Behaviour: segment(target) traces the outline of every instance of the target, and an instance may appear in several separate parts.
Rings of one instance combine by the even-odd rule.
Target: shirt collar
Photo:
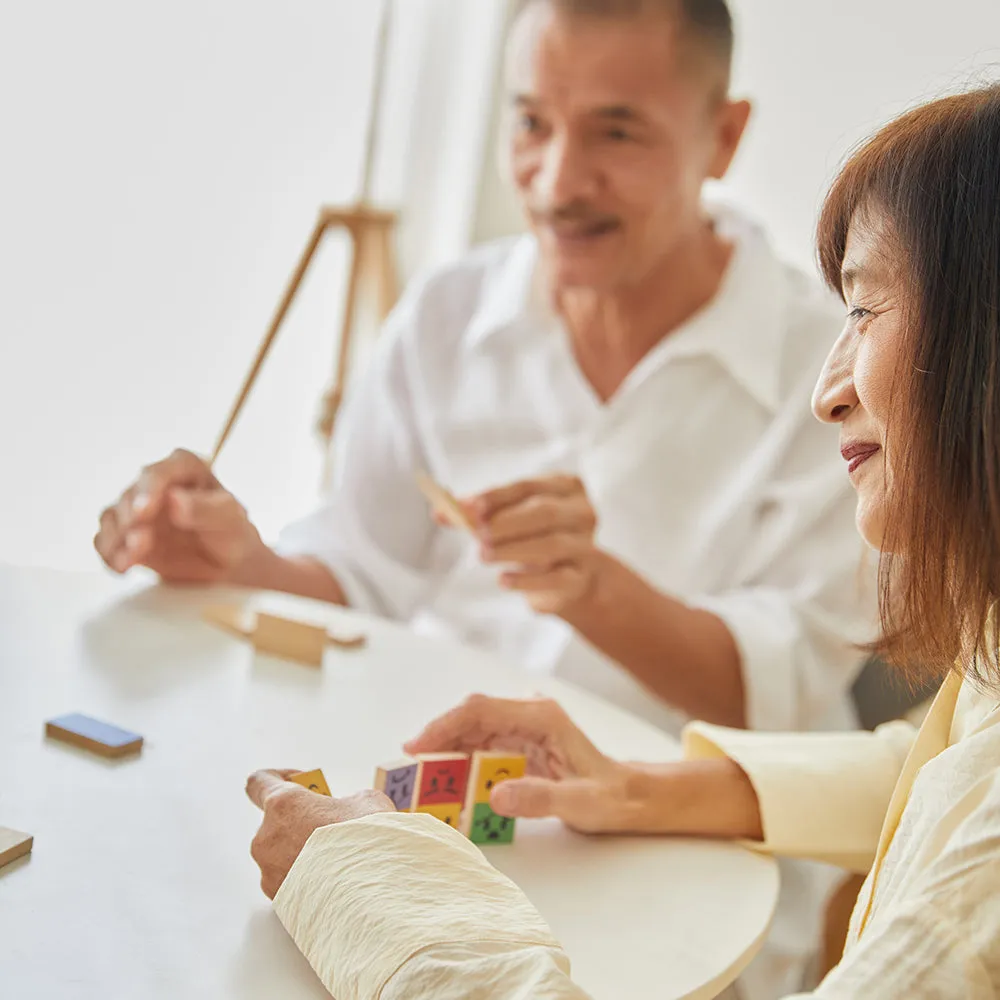
[[[545,315],[551,316],[541,285],[542,281],[541,269],[538,265],[538,247],[534,237],[527,235],[513,239],[498,267],[488,269],[485,275],[478,305],[469,325],[467,336],[474,345],[523,320],[538,322]]]
[[[773,413],[780,406],[782,350],[787,318],[789,276],[784,264],[776,257],[762,229],[745,214],[715,198],[705,204],[721,233],[735,245],[733,255],[718,294],[710,303],[668,336],[654,351],[662,364],[676,357],[711,356],[760,404]],[[473,344],[522,322],[548,327],[559,322],[550,305],[543,285],[537,243],[531,235],[515,238],[499,266],[486,272],[478,306],[467,332]]]

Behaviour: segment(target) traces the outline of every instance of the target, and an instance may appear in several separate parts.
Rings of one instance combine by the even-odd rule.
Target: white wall
[[[730,179],[730,188],[768,222],[781,249],[799,261],[811,266],[813,225],[824,193],[845,155],[877,126],[909,106],[983,79],[1000,79],[1000,4],[995,0],[948,0],[947,4],[894,0],[733,0],[740,36],[737,85],[758,104],[751,132]]]
[[[98,513],[144,464],[180,446],[208,452],[321,204],[350,202],[357,193],[378,9],[372,0],[299,0],[281,5],[267,0],[182,0],[160,5],[120,0],[40,0],[6,7],[0,39],[0,479],[0,560],[78,568],[96,564],[89,545]],[[404,208],[403,271],[451,257],[468,244],[489,108],[502,0],[398,0],[377,189],[383,202]],[[334,359],[346,258],[344,242],[332,241],[319,259],[218,469],[221,477],[243,499],[266,536],[313,503],[321,465],[311,426]]]
[[[361,99],[375,30],[375,5],[307,0],[278,6],[265,0],[178,0],[170,4],[138,4],[127,0],[42,0],[8,7],[0,40],[0,108],[4,152],[0,162],[0,448],[4,485],[0,537],[0,559],[71,566],[87,561],[97,513],[143,464],[180,444],[207,452],[321,202],[352,196],[356,184],[366,106]],[[266,527],[289,505],[310,498],[317,460],[307,427],[330,364],[338,301],[336,249],[330,250],[289,324],[266,376],[220,467],[239,491],[255,501]]]
[[[902,0],[730,0],[738,22],[739,44],[736,83],[737,91],[753,98],[758,109],[727,186],[734,196],[767,222],[781,251],[805,266],[812,267],[812,230],[824,190],[846,153],[876,126],[913,103],[984,78],[1000,79],[1000,4],[995,0],[953,0],[943,5]],[[491,161],[478,208],[475,233],[479,241],[519,229],[521,224],[513,200],[500,182]]]

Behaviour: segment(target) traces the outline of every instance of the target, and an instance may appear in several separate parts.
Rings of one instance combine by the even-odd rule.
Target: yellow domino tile
[[[416,809],[416,813],[426,813],[444,822],[455,829],[459,829],[462,807],[460,803],[450,803],[446,804],[422,806]]]
[[[323,795],[331,796],[330,790],[322,771],[318,769],[312,771],[300,773],[292,776],[290,780],[306,788]]]
[[[524,777],[526,770],[526,761],[524,755],[512,755],[504,753],[495,753],[481,752],[474,755],[473,772],[470,778],[470,798],[473,803],[489,803],[491,790],[497,784],[505,780]]]

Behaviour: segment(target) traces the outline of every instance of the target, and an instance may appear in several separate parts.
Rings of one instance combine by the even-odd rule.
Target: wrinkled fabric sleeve
[[[890,799],[917,731],[906,722],[895,722],[879,728],[875,733],[756,733],[697,723],[689,725],[683,733],[684,755],[689,759],[728,757],[740,765],[749,778],[757,794],[765,841],[746,845],[754,849],[778,855],[826,862],[865,874],[871,866]]]
[[[482,853],[463,836],[431,816],[412,814],[383,814],[317,830],[309,840],[274,900],[277,915],[328,990],[339,1000],[587,1000],[586,994],[572,983],[568,960],[544,921],[519,889],[487,863]]]

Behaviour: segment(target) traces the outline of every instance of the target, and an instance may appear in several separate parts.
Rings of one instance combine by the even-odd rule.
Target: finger
[[[554,717],[553,703],[545,699],[533,700],[501,699],[475,694],[460,705],[431,722],[417,737],[403,745],[407,753],[421,753],[470,750],[483,748],[488,744],[502,750],[497,744],[503,737],[516,735],[520,740],[546,737],[551,734],[558,724]],[[510,749],[518,749],[513,742]]]
[[[526,571],[511,571],[502,574],[500,578],[501,586],[514,592],[536,594],[551,592],[559,594],[572,592],[576,593],[586,582],[586,573],[578,564],[566,564],[550,570],[536,572]]]
[[[582,482],[578,477],[565,475],[547,477],[525,480],[478,495],[469,501],[481,519],[489,520],[501,509],[520,503],[535,495],[570,496],[579,492],[585,492]]]
[[[219,485],[208,464],[195,454],[184,450],[176,450],[167,458],[144,468],[135,485],[135,493],[131,501],[133,518],[137,520],[148,520],[157,516],[162,508],[169,488],[176,486],[205,489]]]
[[[594,812],[599,799],[599,787],[590,781],[574,779],[560,781],[537,777],[527,777],[502,782],[493,789],[490,802],[491,808],[500,816],[523,818],[543,818],[552,816],[577,822],[589,813]]]
[[[591,551],[593,546],[590,538],[584,535],[561,531],[550,534],[498,544],[484,544],[481,548],[481,558],[484,563],[492,565],[505,564],[529,567],[536,571],[548,571],[561,564],[574,561]]]
[[[245,511],[232,495],[222,489],[192,489],[172,486],[167,492],[167,509],[171,522],[178,528],[198,532],[215,532],[228,530],[245,515]]]
[[[130,528],[125,534],[123,547],[125,559],[129,566],[142,564],[147,561],[152,554],[157,544],[157,528],[152,525],[143,525]]]
[[[592,535],[597,525],[595,513],[586,495],[581,492],[568,497],[545,494],[536,494],[519,503],[513,504],[498,511],[486,521],[479,532],[480,537],[494,545],[524,538],[529,538],[561,531]]]
[[[105,563],[112,569],[121,572],[118,563],[124,540],[118,521],[116,510],[108,507],[100,516],[99,529],[93,540],[94,547]]]
[[[288,791],[290,786],[294,788],[302,788],[287,779],[292,775],[301,772],[270,769],[255,771],[248,779],[246,785],[246,793],[251,800],[260,810],[265,810],[269,801],[278,793]]]

